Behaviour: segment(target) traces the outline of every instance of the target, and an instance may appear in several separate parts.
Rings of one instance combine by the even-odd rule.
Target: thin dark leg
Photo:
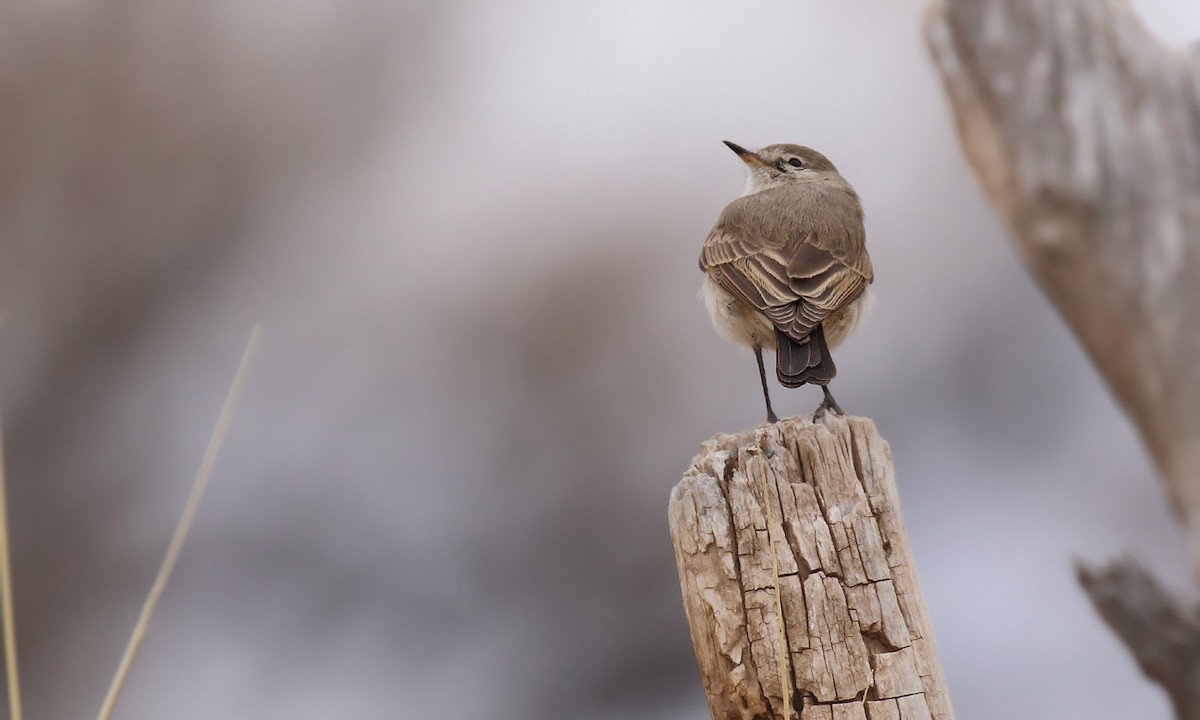
[[[776,423],[778,418],[773,410],[769,396],[767,381],[761,346],[755,345],[754,348],[767,411],[767,421],[770,423]]]
[[[832,411],[834,414],[844,416],[845,412],[840,407],[833,396],[827,385],[822,385],[822,389],[824,394],[824,399],[813,415],[814,420],[818,418],[827,411]]]

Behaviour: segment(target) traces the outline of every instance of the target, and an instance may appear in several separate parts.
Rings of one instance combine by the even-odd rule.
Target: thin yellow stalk
[[[21,720],[22,716],[19,687],[14,614],[13,610],[9,538],[4,463],[2,428],[0,428],[0,611],[2,615],[5,662],[11,720]],[[0,324],[4,320],[0,316]]]
[[[158,573],[155,579],[98,716],[98,720],[110,720],[116,702],[123,688],[158,601],[167,584],[206,486],[222,442],[232,418],[235,407],[245,381],[261,329],[257,325],[251,336],[218,420],[183,512]]]

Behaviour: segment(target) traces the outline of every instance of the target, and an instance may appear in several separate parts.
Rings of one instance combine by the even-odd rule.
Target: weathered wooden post
[[[827,416],[817,423],[794,417],[737,434],[717,436],[706,442],[670,497],[669,515],[685,608],[713,720],[927,720],[953,720],[953,713],[901,516],[889,449],[869,419]]]

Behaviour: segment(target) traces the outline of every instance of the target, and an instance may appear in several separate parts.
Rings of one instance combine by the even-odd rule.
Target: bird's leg
[[[821,385],[824,394],[824,398],[822,402],[814,413],[813,418],[814,421],[821,417],[827,411],[831,411],[836,415],[844,416],[845,412],[840,407],[831,393],[827,385]]]
[[[762,355],[762,347],[755,343],[754,348],[767,411],[767,422],[772,423],[778,422],[778,418],[773,410],[769,396],[768,387],[764,363]]]

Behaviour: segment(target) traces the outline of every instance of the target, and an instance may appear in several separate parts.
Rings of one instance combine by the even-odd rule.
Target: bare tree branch
[[[1097,570],[1080,563],[1077,567],[1077,575],[1100,615],[1132,652],[1145,674],[1167,689],[1179,720],[1200,720],[1200,615],[1195,607],[1187,606],[1166,592],[1150,574],[1133,561],[1126,559]]]
[[[1166,482],[1173,506],[1189,529],[1195,566],[1200,576],[1200,425],[1200,334],[1195,331],[1200,303],[1200,101],[1196,59],[1163,45],[1149,35],[1125,3],[1114,0],[950,0],[930,12],[928,39],[955,112],[964,150],[1001,218],[1008,224],[1024,263],[1073,329],[1123,407],[1130,413]]]
[[[1023,262],[1073,330],[1119,402],[1133,420],[1162,477],[1173,509],[1184,525],[1194,577],[1200,578],[1200,173],[1200,54],[1169,48],[1150,35],[1123,0],[945,0],[930,8],[926,36],[955,114],[964,152],[1001,219],[1006,223]],[[1182,718],[1198,718],[1200,655],[1176,650],[1195,646],[1200,629],[1170,608],[1182,607],[1129,561],[1098,572],[1081,571],[1080,577],[1094,604],[1139,659],[1148,674],[1168,689]],[[1165,651],[1177,665],[1169,669],[1160,661]]]

